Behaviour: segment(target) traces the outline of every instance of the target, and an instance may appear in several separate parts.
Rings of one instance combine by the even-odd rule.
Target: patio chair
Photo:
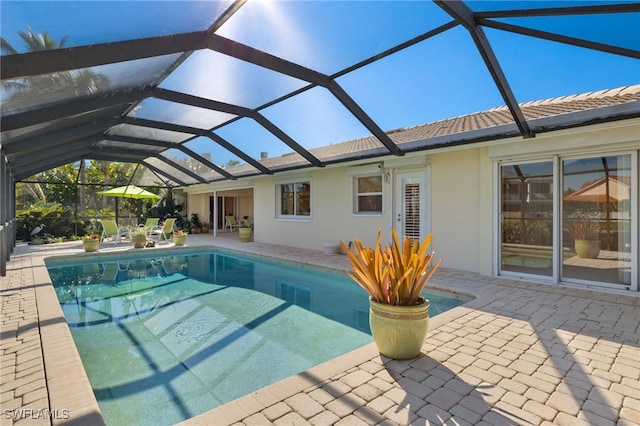
[[[150,238],[155,240],[157,239],[159,243],[163,241],[169,242],[171,240],[173,231],[173,227],[176,220],[175,218],[168,218],[162,225],[158,225],[150,230],[148,234]]]
[[[139,224],[138,227],[141,228],[145,229],[147,232],[147,236],[148,236],[151,230],[157,227],[159,222],[159,218],[158,218],[151,217],[147,218],[144,224]]]
[[[116,244],[120,241],[122,237],[130,238],[130,233],[129,228],[125,227],[119,227],[114,219],[102,219],[100,221],[102,225],[102,233],[101,240],[105,241],[106,238],[110,238],[112,243]]]
[[[101,282],[108,285],[113,285],[113,286],[117,285],[117,278],[119,270],[119,266],[117,262],[107,262],[103,264],[103,272],[101,278]]]
[[[238,228],[238,223],[235,217],[233,216],[225,216],[225,229],[229,229],[232,233],[237,226]]]

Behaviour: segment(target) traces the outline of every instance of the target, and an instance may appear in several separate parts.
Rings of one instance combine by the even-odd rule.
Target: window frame
[[[384,180],[382,175],[378,173],[373,173],[369,174],[360,174],[352,177],[352,213],[357,216],[382,216],[384,213]],[[380,196],[380,211],[359,211],[359,197],[364,196],[376,196]],[[363,179],[365,178],[380,178],[380,192],[374,192],[358,193],[359,179]]]
[[[312,217],[312,213],[313,209],[312,204],[312,178],[300,178],[277,182],[275,185],[275,199],[276,197],[275,213],[276,219],[281,220],[304,221],[310,221]],[[294,185],[294,189],[300,184],[308,184],[309,190],[309,214],[305,215],[299,214],[296,213],[298,209],[296,204],[298,191],[294,190],[294,197],[293,214],[282,214],[282,186]]]

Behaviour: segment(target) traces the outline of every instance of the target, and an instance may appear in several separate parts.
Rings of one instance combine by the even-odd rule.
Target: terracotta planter
[[[134,248],[144,248],[146,245],[146,235],[142,234],[143,235],[132,235],[131,238],[132,244]]]
[[[173,235],[173,242],[175,246],[182,246],[185,244],[186,240],[186,234],[182,234],[184,235]]]
[[[251,238],[252,228],[237,228],[239,229],[239,233],[240,241],[243,242],[247,242],[251,241]]]
[[[100,241],[99,239],[93,239],[89,240],[83,240],[83,245],[85,253],[86,252],[94,252],[98,251],[99,247]]]
[[[598,257],[600,250],[600,240],[582,240],[576,239],[574,242],[574,246],[576,253],[578,257],[583,258],[594,259]]]
[[[370,326],[373,338],[381,354],[390,358],[402,360],[414,358],[419,355],[428,330],[429,318],[429,301],[423,298],[420,304],[412,306],[401,306],[382,304],[370,300]]]

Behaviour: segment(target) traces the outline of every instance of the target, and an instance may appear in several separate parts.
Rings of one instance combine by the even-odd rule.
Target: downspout
[[[78,229],[78,209],[79,199],[84,201],[85,193],[85,189],[84,185],[85,181],[85,159],[81,158],[79,169],[75,184],[76,188],[74,200],[74,234],[79,236]],[[80,182],[80,186],[78,185]]]
[[[218,230],[218,217],[217,204],[218,206],[217,197],[217,191],[214,191],[213,194],[214,199],[213,206],[213,220],[211,224],[213,231],[214,238],[218,237],[217,236]]]
[[[606,157],[602,157],[602,162],[605,173],[605,209],[606,217],[605,215],[606,227],[607,250],[611,250],[610,227],[610,206],[609,202],[610,198],[610,172],[607,161]]]
[[[388,193],[390,194],[388,198],[389,207],[388,211],[390,212],[389,217],[389,223],[390,221],[389,230],[395,227],[395,220],[396,214],[394,206],[398,205],[395,201],[396,195],[394,189],[395,173],[395,169],[393,168],[391,169],[387,169],[387,174],[383,176],[383,181],[388,180],[389,189]],[[388,176],[388,179],[385,177]]]

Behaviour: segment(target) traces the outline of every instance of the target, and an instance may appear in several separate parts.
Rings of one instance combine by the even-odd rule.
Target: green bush
[[[31,244],[34,245],[42,245],[45,243],[45,239],[42,237],[33,237],[31,240]]]
[[[43,238],[45,233],[50,234],[51,238],[58,238],[63,237],[68,239],[75,234],[85,235],[88,231],[101,233],[102,229],[100,223],[97,219],[90,219],[84,220],[75,218],[72,211],[64,208],[60,203],[39,203],[25,210],[20,210],[16,212],[16,238],[19,240],[28,241],[37,236]],[[99,218],[114,218],[116,214],[109,208],[87,211],[82,213],[82,217]],[[30,232],[44,224],[43,229],[32,237]]]

